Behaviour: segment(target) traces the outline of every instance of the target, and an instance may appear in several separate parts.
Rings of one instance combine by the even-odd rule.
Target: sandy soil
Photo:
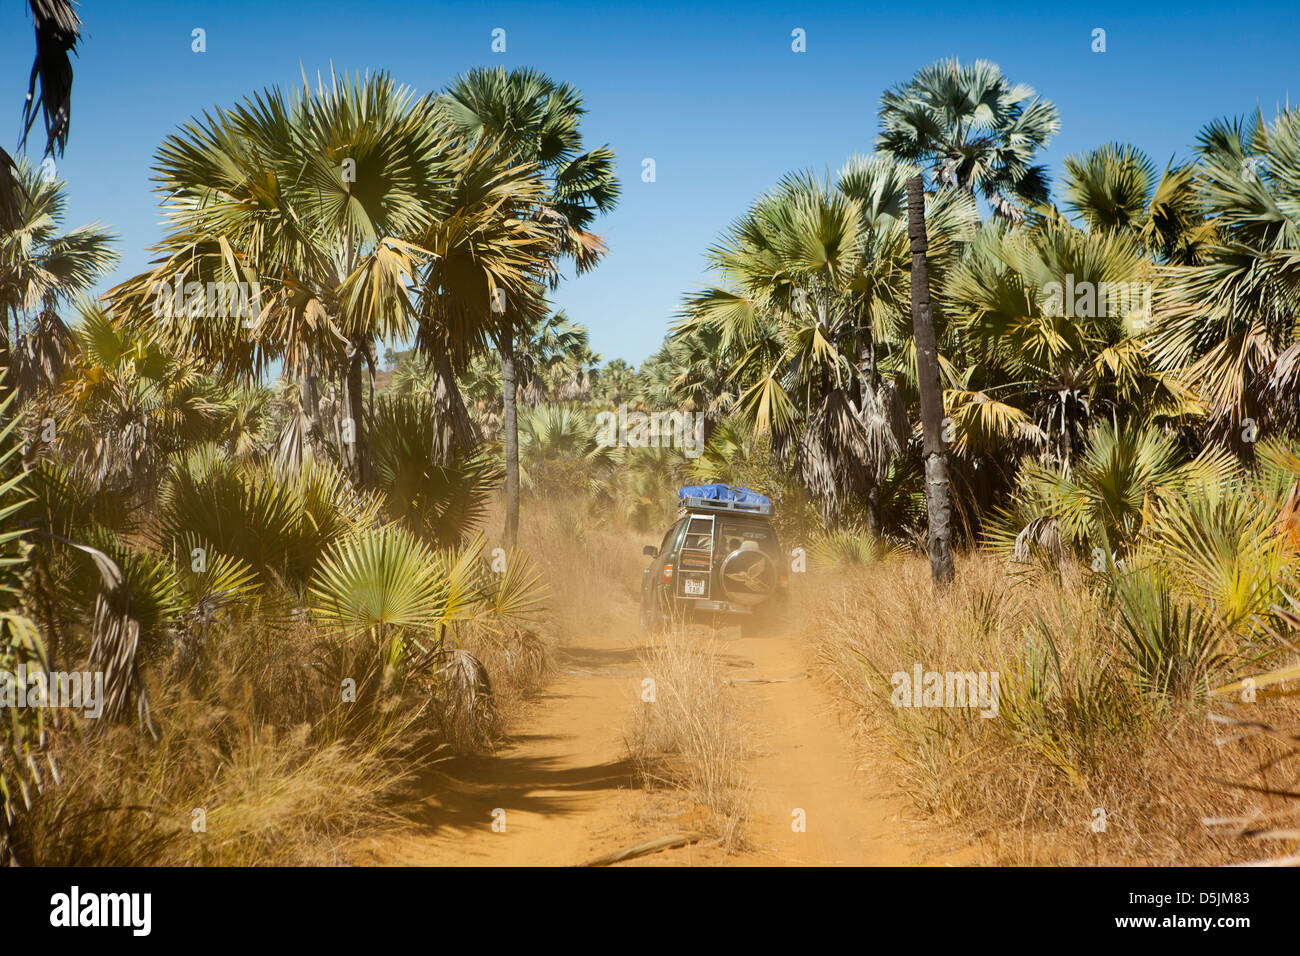
[[[643,671],[636,656],[643,639],[634,629],[635,609],[628,601],[625,618],[634,626],[594,632],[558,651],[559,677],[516,718],[517,734],[492,756],[448,760],[424,781],[426,797],[411,828],[365,839],[350,849],[349,857],[360,865],[574,865],[655,837],[688,829],[698,810],[677,793],[647,793],[636,784],[622,734],[637,703]],[[754,746],[745,772],[753,787],[746,834],[754,849],[733,856],[705,844],[664,851],[622,865],[885,865],[966,862],[969,853],[941,851],[908,816],[903,800],[888,792],[880,766],[861,766],[834,700],[812,674],[808,649],[786,636],[740,639],[735,628],[718,632],[728,673],[736,678],[742,709]],[[793,829],[794,811],[803,810],[804,832]]]

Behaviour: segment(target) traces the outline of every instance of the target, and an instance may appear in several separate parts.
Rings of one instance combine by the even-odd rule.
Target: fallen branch
[[[690,833],[674,834],[661,837],[617,851],[600,856],[580,865],[588,867],[606,866],[669,849],[676,848],[701,841],[705,836],[700,833]]]
[[[735,683],[775,683],[796,681],[806,679],[810,676],[806,673],[802,673],[789,677],[767,679],[761,678],[729,678],[730,682]]]

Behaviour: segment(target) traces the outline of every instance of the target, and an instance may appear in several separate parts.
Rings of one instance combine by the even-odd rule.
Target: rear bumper
[[[703,615],[749,617],[754,615],[755,609],[748,606],[736,605],[725,601],[695,600],[682,600],[682,606],[689,609],[692,614]]]

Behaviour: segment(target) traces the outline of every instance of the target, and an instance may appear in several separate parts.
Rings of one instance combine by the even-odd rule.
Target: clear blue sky
[[[790,169],[838,167],[850,154],[872,150],[879,92],[939,57],[990,58],[1015,82],[1027,82],[1060,107],[1063,128],[1045,156],[1055,172],[1064,156],[1112,140],[1131,141],[1162,163],[1172,155],[1184,156],[1205,121],[1262,107],[1267,115],[1300,91],[1300,6],[1282,3],[1211,4],[1196,0],[1160,9],[1137,3],[1096,3],[1043,11],[1037,4],[901,3],[662,3],[612,8],[600,3],[329,2],[84,1],[79,10],[86,27],[74,83],[71,136],[58,172],[69,182],[70,226],[98,219],[120,235],[123,262],[114,280],[141,270],[159,233],[156,197],[149,181],[153,151],[185,118],[267,86],[300,83],[300,71],[382,69],[421,92],[442,87],[453,76],[475,65],[532,66],[583,89],[590,112],[583,127],[589,144],[611,144],[625,188],[619,208],[600,223],[611,253],[595,272],[564,284],[555,303],[590,328],[596,351],[638,363],[657,348],[684,294],[705,281],[702,251],[724,226]],[[0,3],[0,114],[9,116],[4,146],[14,147],[34,42],[24,2]],[[206,29],[207,53],[191,53],[191,29]],[[491,53],[491,30],[506,29],[506,53]],[[806,30],[807,53],[791,52],[791,30]],[[1092,30],[1105,28],[1107,53],[1092,53]],[[656,160],[657,182],[641,181],[642,159]]]

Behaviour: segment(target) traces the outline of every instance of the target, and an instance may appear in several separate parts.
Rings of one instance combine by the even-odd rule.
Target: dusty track
[[[411,829],[358,842],[349,855],[362,865],[571,865],[685,827],[674,815],[691,811],[686,800],[662,793],[650,797],[637,786],[622,735],[636,704],[643,672],[636,654],[643,641],[633,628],[618,628],[619,634],[599,629],[557,652],[560,676],[516,720],[519,731],[506,746],[491,756],[446,762],[427,779],[426,797]],[[809,651],[786,636],[740,639],[733,628],[719,632],[722,660],[736,680],[742,711],[755,747],[745,771],[753,789],[746,833],[754,849],[731,856],[709,846],[689,846],[634,861],[631,865],[883,865],[927,862],[918,850],[915,829],[903,824],[901,799],[886,794],[880,769],[859,768],[848,733],[837,719],[835,702],[812,676]],[[791,826],[795,809],[805,811],[806,832],[795,832]],[[493,811],[505,810],[505,832],[493,832]],[[623,600],[617,616],[635,622],[635,607]]]

